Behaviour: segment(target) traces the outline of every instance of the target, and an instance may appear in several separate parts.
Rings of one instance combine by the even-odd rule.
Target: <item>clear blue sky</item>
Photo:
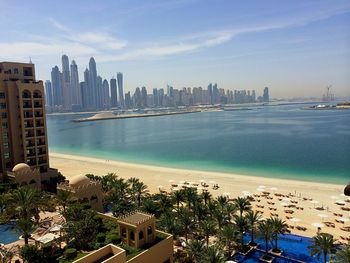
[[[209,82],[217,82],[220,87],[227,89],[255,89],[260,95],[264,86],[270,86],[272,97],[321,96],[328,84],[332,84],[334,93],[339,96],[350,96],[350,1],[331,0],[327,1],[302,0],[280,1],[258,0],[254,1],[216,0],[145,0],[75,1],[71,0],[51,1],[44,0],[38,1],[0,0],[0,24],[2,25],[0,39],[0,60],[21,61],[27,62],[30,55],[37,68],[37,78],[45,80],[50,78],[51,68],[57,64],[61,69],[61,55],[66,54],[77,62],[80,72],[84,71],[90,57],[95,56],[98,73],[104,78],[109,79],[119,71],[124,72],[125,90],[133,90],[137,86],[145,85],[149,89],[156,87],[165,87],[167,82],[178,88],[185,86],[199,86],[206,87]]]

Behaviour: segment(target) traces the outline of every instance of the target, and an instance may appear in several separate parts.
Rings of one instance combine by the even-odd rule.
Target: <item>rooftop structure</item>
[[[102,198],[102,191],[101,182],[89,179],[86,175],[75,175],[71,180],[61,183],[57,186],[57,190],[62,191],[67,191],[71,192],[73,196],[75,196],[78,200],[89,203],[94,210],[101,212],[103,211]]]

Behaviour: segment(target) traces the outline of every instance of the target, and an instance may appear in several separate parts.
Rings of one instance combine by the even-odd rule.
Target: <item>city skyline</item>
[[[275,1],[253,2],[249,3],[226,1],[212,2],[186,1],[150,1],[146,3],[138,1],[75,2],[70,4],[63,2],[51,4],[41,1],[34,5],[25,3],[19,5],[2,2],[1,19],[9,26],[4,29],[6,37],[0,41],[0,60],[29,61],[29,55],[37,67],[37,75],[39,79],[50,80],[50,68],[58,63],[61,55],[65,54],[80,65],[79,74],[81,79],[85,69],[85,63],[92,55],[98,63],[98,71],[108,80],[116,75],[119,70],[124,73],[124,93],[132,91],[137,87],[160,88],[169,83],[175,87],[204,86],[213,81],[226,90],[242,89],[257,90],[265,86],[273,88],[272,98],[281,98],[307,96],[322,97],[327,86],[331,84],[336,97],[350,96],[350,62],[350,35],[348,31],[350,5],[348,1],[295,1],[281,4]],[[96,14],[101,14],[104,19],[94,18]]]

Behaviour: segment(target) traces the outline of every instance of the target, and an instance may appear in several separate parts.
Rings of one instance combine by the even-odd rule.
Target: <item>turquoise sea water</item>
[[[229,172],[268,177],[275,177],[320,182],[339,183],[343,184],[350,180],[350,110],[326,110],[322,111],[302,110],[300,105],[257,107],[247,111],[208,112],[148,118],[122,119],[77,123],[71,122],[72,119],[91,115],[64,115],[48,116],[47,119],[50,151],[62,153],[82,155],[114,160],[209,171]]]

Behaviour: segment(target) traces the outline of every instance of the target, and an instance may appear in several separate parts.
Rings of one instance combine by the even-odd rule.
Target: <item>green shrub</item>
[[[117,235],[114,233],[109,233],[106,237],[106,243],[109,244],[107,243],[119,244],[121,240],[121,238]]]
[[[24,246],[21,250],[20,256],[25,260],[23,261],[30,263],[41,263],[41,259],[43,255],[42,256],[42,252],[37,246],[31,245],[27,245],[29,246]]]
[[[106,235],[103,233],[99,233],[96,237],[97,242],[102,243],[104,243],[106,238]]]
[[[67,259],[74,259],[77,255],[77,250],[74,248],[69,248],[65,250],[64,253],[64,257]]]

